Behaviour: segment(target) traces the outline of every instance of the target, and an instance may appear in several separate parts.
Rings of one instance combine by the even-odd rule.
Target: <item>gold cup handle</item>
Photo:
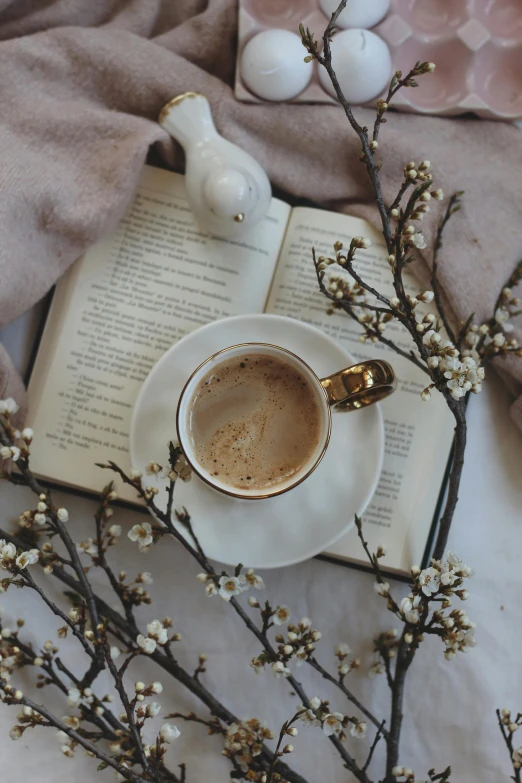
[[[327,393],[330,405],[337,406],[345,410],[356,410],[381,400],[393,392],[397,384],[394,372],[389,363],[383,360],[368,360],[340,371],[320,381]]]

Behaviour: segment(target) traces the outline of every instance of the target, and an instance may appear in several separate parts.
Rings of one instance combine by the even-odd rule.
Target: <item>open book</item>
[[[44,480],[98,493],[104,480],[95,463],[112,459],[129,470],[128,434],[132,408],[142,382],[161,355],[185,334],[210,321],[242,313],[275,313],[300,319],[320,328],[340,342],[357,360],[385,357],[392,363],[399,381],[398,391],[381,403],[386,423],[386,450],[380,483],[365,516],[365,532],[372,551],[381,543],[387,547],[386,567],[405,574],[413,564],[423,562],[451,448],[453,423],[441,396],[435,394],[427,404],[419,396],[427,380],[415,365],[381,344],[360,344],[360,327],[343,312],[327,315],[327,300],[319,293],[312,261],[312,245],[319,254],[331,254],[334,241],[348,243],[354,235],[372,238],[372,248],[357,253],[357,263],[367,279],[384,292],[391,291],[390,274],[382,238],[366,221],[321,210],[291,206],[273,198],[267,218],[243,241],[228,241],[211,238],[198,231],[184,195],[184,179],[180,175],[146,166],[133,204],[115,233],[91,248],[62,279],[56,289],[29,384],[29,424],[39,433],[32,446],[32,469]],[[365,557],[354,529],[325,554],[339,560],[365,564]],[[390,324],[389,335],[407,351],[410,339],[398,325]],[[120,493],[123,499],[136,502],[135,493],[127,486]]]

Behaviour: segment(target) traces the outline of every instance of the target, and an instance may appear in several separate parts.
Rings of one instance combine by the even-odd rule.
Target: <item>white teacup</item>
[[[282,494],[299,485],[315,470],[326,452],[330,438],[332,424],[331,407],[338,406],[346,410],[356,410],[378,401],[394,391],[396,384],[394,372],[390,365],[382,360],[368,360],[342,370],[326,378],[320,379],[308,365],[297,355],[281,347],[264,343],[244,343],[226,348],[214,354],[199,365],[184,386],[177,408],[176,423],[179,442],[187,460],[195,473],[208,485],[219,492],[241,499],[262,499]],[[254,486],[241,488],[231,486],[204,468],[198,458],[191,438],[189,421],[192,402],[199,384],[206,375],[228,359],[253,356],[263,355],[276,358],[288,365],[305,377],[314,393],[319,414],[320,432],[317,444],[304,463],[289,478],[262,490]]]

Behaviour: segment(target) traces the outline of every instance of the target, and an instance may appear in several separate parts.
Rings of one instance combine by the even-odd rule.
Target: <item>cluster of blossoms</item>
[[[142,633],[138,635],[136,641],[138,646],[143,653],[147,654],[151,654],[155,652],[157,646],[163,646],[181,640],[181,635],[178,633],[169,634],[169,630],[172,626],[173,622],[171,618],[165,617],[162,621],[158,620],[154,620],[147,625],[147,634],[146,638]]]
[[[384,662],[392,659],[396,657],[397,651],[399,644],[399,634],[397,629],[390,629],[380,632],[374,639],[374,652],[376,655],[375,660],[369,669],[368,673],[370,677],[374,677],[386,671]]]
[[[124,570],[118,573],[118,579],[120,594],[123,601],[133,606],[138,606],[144,604],[149,606],[152,602],[151,596],[144,587],[153,584],[153,578],[150,572],[143,571],[138,574],[133,582],[126,583],[127,574]]]
[[[223,600],[228,601],[233,597],[239,595],[243,592],[247,591],[251,588],[264,589],[265,585],[263,579],[254,572],[254,569],[248,569],[244,574],[240,574],[241,566],[237,566],[235,575],[231,576],[224,573],[220,576],[201,572],[197,577],[198,581],[205,585],[205,590],[208,597],[219,595]],[[253,604],[249,601],[253,606],[258,605],[257,601]]]
[[[288,665],[292,660],[299,666],[310,657],[315,649],[315,644],[321,637],[321,632],[312,627],[312,621],[307,617],[303,617],[296,626],[289,623],[286,638],[279,632],[275,637],[275,641],[278,645],[275,659],[271,657],[264,651],[252,659],[250,664],[256,673],[263,671],[266,665],[270,664],[275,677],[287,676],[291,673]],[[268,610],[270,619],[277,625],[283,625],[290,617],[290,612],[287,607],[282,606],[274,610]],[[267,609],[262,612],[266,614]]]
[[[170,467],[166,468],[155,462],[150,462],[145,469],[145,475],[150,476],[167,478],[173,482],[179,479],[185,482],[190,481],[192,472],[181,449],[178,444],[170,443]],[[150,485],[143,486],[143,474],[137,469],[131,471],[130,478],[137,488],[142,489],[145,495],[145,500],[151,500],[159,491],[158,486]]]
[[[353,737],[362,738],[366,735],[367,729],[367,723],[355,717],[344,716],[340,713],[330,711],[330,706],[328,701],[323,701],[318,697],[313,697],[309,703],[309,708],[301,705],[300,710],[299,719],[307,725],[311,727],[320,726],[327,736],[337,735],[340,740],[344,741],[347,735],[346,732],[349,726],[349,732]]]
[[[153,532],[151,524],[147,522],[142,522],[144,523],[134,525],[128,533],[128,538],[133,542],[138,542],[138,547],[140,552],[145,553],[149,551],[154,539]]]
[[[422,570],[416,566],[412,569],[413,584],[411,593],[402,599],[398,606],[390,596],[390,585],[386,582],[377,582],[375,588],[377,593],[388,599],[388,608],[409,625],[418,626],[422,619],[424,631],[440,636],[445,646],[445,657],[450,661],[459,651],[466,652],[476,644],[474,636],[475,623],[470,620],[463,609],[454,609],[445,613],[452,604],[452,597],[455,595],[462,600],[467,600],[469,593],[462,585],[464,581],[472,575],[472,569],[466,565],[449,550],[444,561],[432,559],[430,567]],[[427,623],[429,601],[435,599],[440,606],[432,613],[431,620]],[[406,636],[406,642],[411,643],[414,638],[414,627]]]
[[[13,398],[8,398],[4,400],[0,400],[0,415],[3,420],[2,422],[4,431],[9,440],[9,444],[0,445],[0,460],[11,461],[16,463],[21,458],[26,458],[29,454],[29,448],[34,436],[33,430],[27,427],[21,431],[13,427],[10,421],[10,417],[15,415],[18,411],[19,407]]]
[[[441,189],[430,189],[433,177],[431,170],[432,166],[430,160],[425,160],[417,164],[413,161],[408,162],[404,169],[404,178],[405,186],[412,185],[416,187],[414,202],[411,206],[406,219],[401,208],[393,207],[390,212],[391,218],[401,221],[398,237],[402,248],[405,252],[412,249],[426,249],[426,242],[422,233],[410,221],[421,221],[430,210],[429,202],[433,199],[439,201],[445,197]],[[395,262],[395,256],[389,256],[390,265],[394,268]]]
[[[483,367],[478,366],[476,359],[469,355],[462,357],[458,349],[449,341],[442,338],[439,332],[430,327],[423,335],[423,343],[431,354],[427,360],[428,367],[434,372],[436,378],[440,377],[444,379],[446,385],[454,399],[458,400],[469,392],[480,393],[485,372]],[[424,400],[429,399],[430,395],[429,387],[421,394]]]
[[[257,772],[252,768],[254,760],[261,754],[264,742],[274,738],[274,733],[257,719],[252,719],[232,724],[227,728],[224,739],[224,747],[222,754],[233,761],[245,775],[245,779],[256,783],[260,783],[263,779],[263,772]]]
[[[409,768],[401,766],[397,766],[392,769],[392,774],[395,779],[404,781],[407,783],[415,783],[415,776],[413,770]]]
[[[353,313],[365,330],[359,339],[363,342],[369,341],[374,343],[378,339],[376,333],[384,331],[388,322],[393,318],[393,314],[372,311],[364,307],[369,301],[365,290],[350,274],[349,269],[357,249],[368,249],[372,244],[370,239],[362,237],[354,237],[347,252],[339,241],[334,244],[335,258],[321,256],[317,259],[316,270],[320,281],[325,280],[325,290],[332,297],[333,305],[327,314],[332,314],[335,308],[339,308],[344,304],[349,304]]]
[[[505,729],[503,730],[509,734],[507,735],[513,735],[522,725],[522,713],[518,713],[515,717],[508,708],[503,708],[500,712],[500,720]],[[513,749],[511,758],[513,766],[515,770],[522,768],[522,744],[519,748]]]
[[[48,504],[48,497],[44,494],[40,494],[36,509],[28,510],[22,513],[18,519],[18,523],[21,528],[28,529],[42,529],[46,524],[55,519],[62,523],[67,523],[69,520],[69,515],[67,509],[63,508],[53,509]]]
[[[0,677],[7,682],[9,682],[14,671],[20,664],[22,660],[16,638],[16,631],[14,631],[0,622]],[[2,615],[2,611],[0,607],[0,619]]]
[[[337,667],[341,679],[352,671],[358,669],[360,666],[360,659],[355,657],[351,659],[348,658],[351,654],[351,649],[347,643],[339,643],[336,647],[335,652],[335,656],[338,662]]]
[[[10,738],[15,741],[21,738],[26,730],[29,728],[33,728],[44,723],[45,726],[45,719],[37,712],[28,706],[23,706],[17,717],[17,724],[10,730]]]
[[[33,549],[26,551],[22,551],[18,552],[14,544],[5,541],[5,539],[0,539],[0,568],[4,569],[12,573],[17,573],[17,571],[25,569],[27,566],[36,564],[40,557],[40,553],[38,549]],[[7,588],[2,583],[1,592]]]
[[[511,288],[505,287],[501,293],[498,306],[491,321],[479,325],[473,324],[469,325],[463,338],[463,347],[462,354],[473,358],[477,364],[481,362],[481,357],[506,356],[509,352],[513,352],[522,357],[522,349],[519,345],[517,340],[508,336],[514,327],[508,320],[520,313],[520,298],[513,296]]]

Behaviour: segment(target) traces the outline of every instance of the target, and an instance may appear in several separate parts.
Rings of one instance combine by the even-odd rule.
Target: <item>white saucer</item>
[[[353,526],[355,513],[361,515],[370,501],[378,481],[384,452],[384,429],[380,406],[376,404],[355,412],[333,412],[331,440],[326,454],[316,470],[299,486],[280,496],[262,500],[237,500],[212,490],[194,475],[189,483],[178,482],[175,491],[175,508],[186,507],[191,516],[194,529],[207,556],[223,564],[262,568],[282,567],[305,560],[327,549]],[[133,467],[142,471],[151,460],[167,466],[168,442],[176,439],[175,417],[179,396],[186,381],[195,368],[209,356],[226,347],[242,342],[266,342],[288,349],[302,357],[321,378],[355,363],[354,359],[329,337],[315,328],[290,318],[265,314],[236,316],[208,324],[189,334],[169,349],[150,372],[136,400],[131,423],[130,450]],[[158,504],[166,505],[166,492],[160,491],[157,497]],[[158,479],[158,486],[166,486],[166,480]]]

